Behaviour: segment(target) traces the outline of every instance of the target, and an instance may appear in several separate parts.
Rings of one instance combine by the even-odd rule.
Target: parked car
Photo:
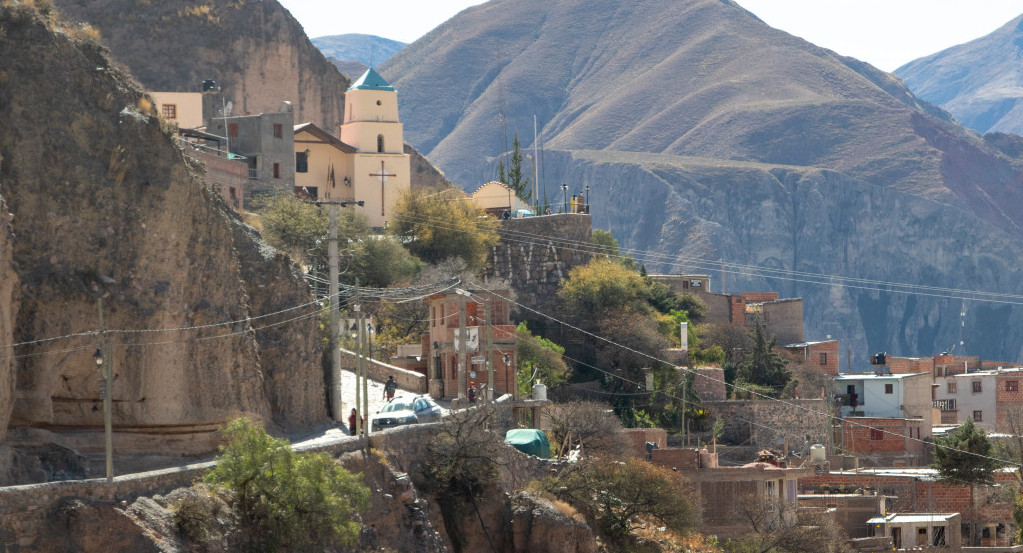
[[[375,430],[389,428],[402,425],[436,421],[440,419],[443,413],[443,409],[428,396],[422,395],[412,397],[400,396],[393,399],[382,409],[376,414],[371,417],[371,428]]]

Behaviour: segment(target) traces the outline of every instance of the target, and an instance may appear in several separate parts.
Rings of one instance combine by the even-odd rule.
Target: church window
[[[308,173],[308,154],[307,150],[302,152],[296,152],[296,172],[301,173]]]
[[[377,136],[377,149],[378,153],[382,153],[385,151],[384,148],[384,137],[382,134]]]

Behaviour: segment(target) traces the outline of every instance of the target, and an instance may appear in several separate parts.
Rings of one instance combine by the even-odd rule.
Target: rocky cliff
[[[394,56],[380,71],[405,93],[400,97],[408,139],[457,184],[469,190],[494,177],[501,147],[516,132],[527,152],[532,150],[533,116],[541,123],[540,194],[556,208],[563,203],[561,182],[577,193],[589,186],[593,227],[608,229],[649,271],[711,273],[713,291],[777,291],[784,296],[804,296],[806,339],[839,338],[861,368],[869,351],[929,356],[960,342],[960,298],[967,298],[966,352],[992,359],[1018,360],[1023,352],[1014,336],[1023,331],[1023,315],[1011,300],[960,291],[1020,294],[1023,286],[1003,276],[1018,262],[1023,213],[1023,165],[1009,146],[1001,149],[956,124],[948,114],[916,98],[899,80],[860,61],[835,54],[768,26],[732,1],[684,0],[665,10],[662,2],[495,0],[464,11]],[[900,282],[930,288],[899,287]]]
[[[99,346],[115,374],[111,391],[117,454],[137,452],[182,454],[209,451],[215,446],[215,427],[241,413],[263,420],[305,424],[326,419],[324,388],[317,343],[316,307],[290,260],[268,249],[235,218],[203,181],[202,168],[189,161],[162,128],[139,84],[114,64],[89,27],[61,21],[46,9],[41,13],[24,3],[0,6],[0,151],[0,182],[11,213],[13,238],[0,238],[0,291],[6,298],[16,281],[18,302],[0,304],[0,332],[5,344],[23,343],[13,350],[16,384],[10,427],[41,428],[56,432],[57,440],[84,447],[103,442],[82,435],[102,428],[102,411],[94,352]],[[4,412],[11,412],[11,402],[0,402]]]
[[[343,112],[342,94],[350,84],[310,42],[299,23],[275,0],[190,0],[182,2],[164,2],[145,0],[56,0],[55,4],[71,18],[88,23],[99,30],[102,44],[110,48],[115,60],[128,66],[131,72],[149,91],[199,91],[203,79],[216,79],[228,101],[234,104],[233,114],[276,112],[282,101],[291,101],[295,108],[296,123],[310,121],[327,129],[337,127]]]
[[[8,212],[6,202],[3,198],[3,183],[0,179],[0,347],[0,374],[0,444],[3,443],[13,404],[15,388],[14,348],[8,346],[14,343],[14,327],[15,315],[18,311],[18,291],[19,287],[18,276],[13,267],[12,258],[13,229],[11,222],[13,215]],[[2,158],[0,158],[0,174],[2,174]]]

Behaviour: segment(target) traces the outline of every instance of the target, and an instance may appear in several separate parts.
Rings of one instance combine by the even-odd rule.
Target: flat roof
[[[843,373],[836,375],[835,380],[861,380],[884,379],[892,379],[890,378],[900,379],[915,376],[931,374],[927,372],[918,372],[916,373],[907,373],[885,374],[880,375],[872,373],[855,374]]]
[[[867,524],[888,524],[921,523],[946,522],[959,515],[957,513],[931,513],[929,514],[893,514],[883,517],[875,517],[868,520]]]

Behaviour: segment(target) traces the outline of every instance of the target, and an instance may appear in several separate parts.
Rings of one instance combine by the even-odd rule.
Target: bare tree
[[[551,426],[549,432],[556,444],[558,451],[558,458],[564,458],[574,447],[579,447],[581,452],[591,455],[607,455],[616,456],[624,453],[624,446],[621,434],[622,430],[621,424],[608,405],[596,402],[572,401],[572,402],[552,404],[544,408],[544,415],[549,418]]]

